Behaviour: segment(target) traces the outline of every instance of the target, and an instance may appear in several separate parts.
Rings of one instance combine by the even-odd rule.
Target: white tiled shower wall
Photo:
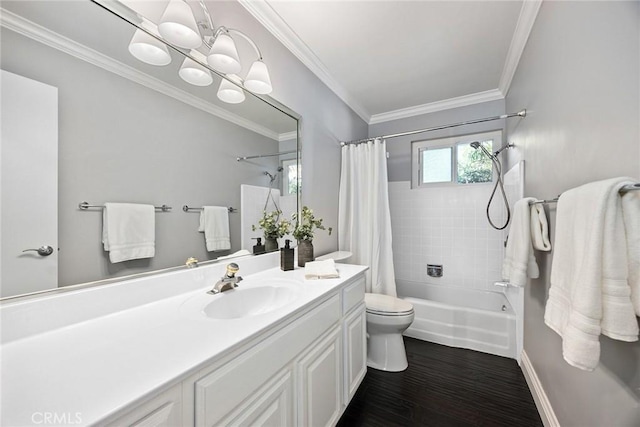
[[[486,206],[494,184],[477,184],[428,188],[411,190],[409,181],[389,182],[389,196],[392,228],[395,274],[396,279],[440,285],[486,290],[494,290],[493,282],[501,279],[501,268],[504,255],[504,233],[490,227],[486,217]],[[503,224],[504,220],[501,195],[496,193],[491,210],[494,223]],[[440,279],[427,276],[427,264],[443,264],[443,275]]]

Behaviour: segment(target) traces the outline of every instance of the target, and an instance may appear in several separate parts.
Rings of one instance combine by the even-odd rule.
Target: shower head
[[[483,153],[491,159],[496,159],[496,157],[485,148],[480,142],[476,141],[470,143],[470,146],[475,149],[481,149]]]
[[[283,167],[281,166],[279,166],[274,174],[269,173],[271,172],[265,171],[263,173],[264,175],[269,176],[271,182],[274,182],[277,178],[278,173],[282,172],[283,171]]]

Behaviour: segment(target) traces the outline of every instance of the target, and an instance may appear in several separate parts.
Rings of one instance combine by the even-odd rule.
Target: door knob
[[[52,254],[54,250],[53,247],[46,245],[48,246],[41,246],[40,248],[36,249],[28,249],[21,251],[23,252],[34,251],[38,253],[38,255],[43,256],[48,256]]]

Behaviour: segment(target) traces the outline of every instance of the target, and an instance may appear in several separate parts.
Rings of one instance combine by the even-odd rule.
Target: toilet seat
[[[405,316],[413,313],[413,305],[407,301],[391,296],[380,294],[365,293],[365,298],[366,312],[372,314],[384,316]]]

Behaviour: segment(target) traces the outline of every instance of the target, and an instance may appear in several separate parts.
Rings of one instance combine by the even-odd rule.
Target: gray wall
[[[252,37],[257,42],[268,65],[274,89],[273,97],[302,115],[302,202],[314,210],[315,215],[324,219],[324,224],[337,230],[338,220],[338,196],[341,159],[339,141],[363,138],[367,136],[367,124],[343,102],[270,33],[238,4],[234,2],[215,2],[215,21],[230,27],[241,29]],[[320,230],[314,240],[315,254],[319,255],[337,249],[337,237],[335,233],[330,236]]]
[[[568,189],[594,180],[626,175],[640,178],[639,38],[640,2],[543,2],[538,16],[506,100],[507,110],[527,108],[529,113],[525,119],[510,119],[508,126],[509,141],[515,143],[517,148],[509,152],[510,165],[523,158],[526,162],[525,195],[543,198],[551,198]],[[552,255],[542,255],[538,252],[537,257],[542,277],[526,286],[524,347],[538,375],[561,426],[640,426],[640,343],[625,343],[602,337],[600,366],[593,372],[584,372],[567,364],[563,359],[560,337],[543,323],[544,308],[548,294]],[[555,211],[552,205],[549,209],[552,235],[555,230]]]
[[[486,117],[490,117],[504,114],[505,104],[503,99],[474,105],[446,110],[418,116],[371,125],[369,129],[369,137],[385,135],[467,121]],[[440,130],[416,135],[393,138],[387,140],[387,149],[389,153],[388,168],[389,181],[411,181],[411,142],[429,139],[442,138],[494,130],[504,129],[504,120],[487,122]]]
[[[7,30],[2,29],[3,69],[57,87],[59,95],[59,282],[61,286],[180,265],[191,255],[203,261],[229,252],[206,252],[203,234],[197,232],[199,213],[185,213],[180,209],[185,203],[192,206],[213,205],[240,207],[240,184],[266,185],[263,169],[247,162],[238,163],[235,159],[239,154],[274,153],[278,151],[278,142],[216,117],[140,85]],[[120,202],[166,204],[174,207],[170,213],[156,213],[156,254],[154,258],[111,264],[101,245],[102,214],[100,210],[79,211],[77,205],[82,201],[97,204]],[[232,251],[240,249],[240,213],[230,215]],[[274,157],[259,162],[274,171],[278,160]]]

